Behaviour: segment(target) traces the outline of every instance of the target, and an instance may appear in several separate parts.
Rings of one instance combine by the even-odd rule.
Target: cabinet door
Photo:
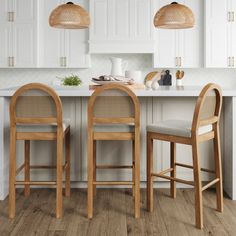
[[[51,1],[44,0],[40,0],[39,11],[39,46],[40,50],[39,53],[39,67],[54,68],[63,67],[64,63],[63,62],[63,57],[65,57],[65,30],[50,27],[48,22],[51,11],[57,7],[59,5],[63,3],[63,1],[59,0],[49,0]]]
[[[88,53],[88,41],[87,43],[88,35],[87,30],[68,30],[66,33],[65,47],[66,63],[66,67],[73,68],[87,68],[91,66],[91,63],[90,56]]]
[[[0,46],[0,67],[8,67],[10,66],[10,62],[9,57],[13,56],[12,55],[12,51],[11,49],[12,43],[12,39],[11,34],[12,36],[11,29],[12,29],[10,24],[8,23],[4,23],[0,22],[0,37],[1,41]]]
[[[236,43],[235,45],[236,39],[236,2],[235,0],[231,0],[231,6],[230,10],[232,13],[231,17],[230,30],[231,34],[230,43],[230,51],[229,55],[231,58],[231,62],[230,66],[234,68],[236,67]]]
[[[190,0],[186,0],[182,3],[184,4],[190,8],[193,12],[195,19],[195,24],[193,28],[187,29],[179,30],[179,35],[178,40],[179,38],[177,56],[180,57],[180,67],[189,68],[198,68],[203,66],[202,62],[204,57],[203,46],[203,37],[202,39],[203,33],[203,10],[204,6],[203,4],[203,0],[194,1]]]
[[[88,29],[84,29],[82,30],[66,30],[65,47],[66,62],[66,66],[70,68],[85,68],[90,67],[91,62],[90,60],[90,56],[88,53],[88,35],[89,31]],[[86,0],[78,0],[73,3],[78,4],[88,10],[88,1]]]
[[[22,68],[37,67],[37,39],[35,30],[35,26],[32,24],[25,24],[21,23],[19,24],[15,24],[13,27],[13,35],[12,33],[13,41],[12,47],[13,51],[13,62],[12,62],[14,67]]]
[[[16,0],[13,0],[13,5],[14,19],[12,27],[12,36],[13,42],[12,47],[13,55],[13,61],[14,67],[26,68],[31,67],[37,67],[37,59],[38,53],[37,55],[38,41],[37,34],[38,30],[37,25],[37,20],[38,14],[37,16],[38,0],[24,0],[20,1]]]
[[[108,38],[108,28],[110,21],[108,21],[109,11],[109,5],[111,4],[112,0],[91,0],[90,3],[91,26],[90,29],[90,39],[93,40],[104,40]]]
[[[155,39],[156,49],[154,55],[154,59],[153,64],[154,62],[154,67],[165,68],[172,68],[176,67],[177,62],[176,59],[177,51],[176,53],[177,45],[178,30],[168,29],[163,29],[155,28]],[[160,0],[156,6],[155,5],[156,11],[156,12],[162,7],[165,5],[169,4],[169,0]]]
[[[0,47],[0,67],[8,67],[9,65],[9,57],[10,57],[12,52],[11,51],[12,40],[11,35],[11,23],[7,20],[9,20],[8,17],[9,17],[8,12],[12,11],[11,8],[12,7],[9,0],[1,0],[0,3],[0,42],[1,40]]]
[[[176,32],[176,30],[157,29],[156,35],[156,49],[154,55],[154,67],[163,68],[175,68],[177,65],[176,51],[177,45],[177,38],[178,32]]]
[[[228,0],[209,0],[205,2],[205,31],[206,29],[205,36],[205,67],[213,67],[224,68],[228,67],[228,58],[229,44],[228,40],[230,39],[230,24],[227,19],[228,7]]]
[[[135,6],[133,7],[134,13],[134,27],[131,26],[130,30],[131,35],[131,39],[133,37],[138,40],[142,40],[153,39],[154,26],[153,25],[153,14],[154,16],[153,7],[153,0],[138,0],[134,1]]]

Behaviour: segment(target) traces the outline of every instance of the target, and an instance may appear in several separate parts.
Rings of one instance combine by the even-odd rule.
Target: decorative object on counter
[[[161,73],[161,79],[158,81],[160,86],[171,86],[172,84],[172,75],[171,75],[169,70],[163,70]]]
[[[125,86],[131,89],[135,90],[139,90],[143,89],[141,90],[145,89],[145,85],[143,84],[133,83],[135,84],[122,84]],[[89,90],[94,90],[102,86],[103,85],[96,84],[92,84],[90,85],[89,86]]]
[[[178,70],[176,73],[176,86],[182,86],[183,84],[182,85],[182,80],[184,76],[185,72],[184,74],[184,71],[182,71]]]
[[[152,84],[155,79],[156,78],[160,79],[159,73],[158,71],[155,71],[148,73],[145,78],[145,82],[144,80],[146,88],[150,89],[152,86]]]
[[[195,22],[194,15],[191,9],[184,5],[180,4],[176,2],[172,2],[171,4],[166,5],[159,10],[155,15],[154,20],[154,25],[156,28],[171,29],[181,29],[190,28],[194,27]]]
[[[64,78],[63,81],[63,85],[66,86],[78,86],[82,85],[82,80],[76,75],[75,75],[71,74],[73,75]]]
[[[68,4],[62,4],[55,8],[51,13],[49,19],[49,23],[51,27],[61,28],[66,29],[84,29],[89,27],[90,23],[90,18],[88,12],[83,8],[79,5],[75,4],[71,2],[66,3]]]
[[[131,78],[133,79],[135,83],[139,83],[139,84],[143,83],[142,79],[142,75],[141,71],[133,70],[131,71],[125,71],[125,77],[127,78]]]
[[[82,85],[82,81],[77,75],[73,75],[72,73],[72,75],[64,77],[64,78],[57,77],[57,79],[53,80],[52,85],[59,86],[78,86]]]
[[[114,76],[121,76],[125,75],[123,73],[123,68],[126,67],[127,67],[128,63],[129,62],[123,61],[123,59],[122,58],[110,57],[110,60],[112,64],[111,71],[111,75]]]
[[[114,76],[108,75],[110,76],[104,75],[102,76],[97,77],[99,78],[92,78],[92,82],[96,83],[100,85],[111,83],[124,84],[134,84],[134,80],[131,78],[127,78],[123,76]]]

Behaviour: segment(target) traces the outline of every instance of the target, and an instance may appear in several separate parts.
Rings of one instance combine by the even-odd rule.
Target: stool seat
[[[57,132],[57,125],[58,124],[54,123],[50,125],[46,124],[21,124],[16,126],[17,133],[18,132],[36,132],[34,133],[41,132]],[[63,122],[63,131],[65,131],[70,125],[70,120],[68,119],[64,119]]]
[[[165,120],[167,121],[163,121],[153,124],[147,125],[147,132],[150,132],[164,134],[176,136],[187,137],[191,138],[192,121],[182,120]],[[207,126],[203,126],[199,127],[198,134],[199,135],[205,134],[206,133],[212,131],[212,125],[205,125]]]

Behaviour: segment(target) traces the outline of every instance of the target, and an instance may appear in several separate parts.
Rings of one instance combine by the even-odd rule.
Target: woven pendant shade
[[[78,5],[71,2],[66,3],[68,4],[64,4],[60,5],[51,12],[49,19],[49,23],[51,27],[61,28],[68,29],[81,29],[88,28],[90,23],[90,18],[88,13],[85,9]]]
[[[195,21],[193,13],[190,8],[184,5],[174,2],[161,8],[156,14],[154,18],[154,26],[158,28],[171,29],[179,29],[192,28],[194,25]]]

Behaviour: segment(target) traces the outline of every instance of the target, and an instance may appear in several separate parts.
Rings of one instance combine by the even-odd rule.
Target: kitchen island
[[[146,124],[153,123],[162,120],[170,119],[191,120],[193,115],[196,99],[200,92],[202,87],[198,86],[185,86],[178,87],[173,86],[169,87],[160,87],[156,90],[138,89],[133,91],[139,98],[141,109],[141,186],[145,187],[146,175]],[[63,118],[70,119],[71,129],[71,174],[72,186],[77,187],[86,187],[87,173],[87,134],[86,130],[87,124],[87,102],[93,91],[89,90],[89,86],[85,86],[78,88],[70,88],[54,86],[53,87],[61,98],[63,105]],[[236,148],[233,144],[236,137],[236,88],[223,88],[223,95],[224,99],[223,110],[221,120],[221,129],[222,151],[224,182],[224,191],[234,200],[236,200]],[[4,200],[8,193],[9,146],[9,100],[18,87],[14,87],[0,90],[0,189],[0,200]],[[131,160],[131,143],[122,141],[100,141],[97,145],[97,153],[98,163],[115,164],[130,164]],[[51,164],[55,163],[55,143],[46,141],[37,141],[37,145],[32,144],[31,155],[31,164]],[[154,142],[154,148],[155,162],[154,166],[159,170],[166,168],[169,164],[169,144],[165,142]],[[130,170],[98,170],[98,177],[107,180],[118,180],[131,179],[132,176]],[[212,142],[208,142],[201,145],[201,165],[208,168],[214,168]],[[191,164],[192,160],[191,151],[191,147],[184,145],[177,145],[177,159],[187,164]],[[48,180],[55,177],[55,171],[36,170],[30,174],[32,179],[37,180],[38,175],[43,180]],[[177,171],[177,175],[188,180],[193,178],[192,171],[179,168]],[[19,141],[17,147],[17,160],[18,166],[23,162],[23,144]],[[169,186],[166,181],[156,183],[158,187],[165,187]],[[201,178],[206,181],[212,177],[208,174],[204,173]]]

